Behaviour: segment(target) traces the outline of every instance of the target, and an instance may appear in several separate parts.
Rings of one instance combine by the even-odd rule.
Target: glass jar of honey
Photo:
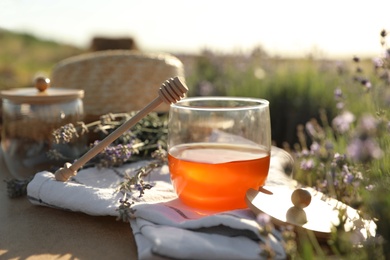
[[[61,144],[54,144],[52,131],[68,123],[75,123],[83,120],[84,111],[82,98],[84,97],[84,91],[75,89],[62,89],[48,88],[50,80],[45,78],[38,78],[35,83],[35,88],[20,88],[1,91],[0,95],[2,99],[2,120],[1,145],[3,157],[6,165],[9,171],[16,179],[23,180],[29,178],[39,171],[56,169],[55,167],[62,166],[67,157],[74,158],[81,149],[83,144],[79,143]],[[64,156],[64,160],[54,159],[47,154],[52,149],[60,150]]]

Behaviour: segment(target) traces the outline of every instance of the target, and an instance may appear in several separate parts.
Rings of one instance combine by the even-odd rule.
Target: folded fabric
[[[137,169],[145,165],[148,161],[141,161],[115,168],[106,168],[102,169],[96,168],[89,168],[79,171],[77,175],[66,182],[56,181],[53,173],[46,171],[37,173],[27,187],[27,196],[31,203],[38,205],[53,207],[66,210],[81,212],[91,215],[102,216],[106,215],[113,216],[117,216],[118,212],[116,210],[120,205],[119,201],[123,196],[117,189],[122,181],[125,174],[133,175]],[[170,177],[168,167],[164,166],[150,174],[148,181],[153,183],[153,189],[147,192],[141,197],[136,193],[132,194],[131,199],[137,203],[146,202],[159,202],[177,198],[172,186],[169,181]]]
[[[266,245],[272,249],[276,259],[283,259],[285,256],[280,235],[276,230],[266,236],[261,232],[263,228],[256,220],[256,216],[248,209],[229,211],[219,213],[195,210],[181,203],[177,197],[170,182],[170,177],[168,167],[164,166],[150,174],[147,180],[154,186],[141,197],[136,193],[131,195],[134,202],[135,218],[130,223],[137,245],[139,259],[259,259],[264,249],[261,245]],[[125,174],[133,175],[138,168],[146,164],[146,160],[111,169],[104,169],[90,168],[82,170],[68,182],[59,182],[55,180],[53,173],[45,171],[37,173],[27,188],[28,197],[32,204],[54,207],[65,210],[77,211],[92,215],[103,215],[118,216],[117,207],[122,196],[117,189]],[[266,185],[284,185],[295,186],[296,184],[287,174],[292,166],[292,159],[286,152],[273,146],[271,154],[271,165]]]
[[[153,204],[139,204],[135,206],[136,212],[136,218],[130,222],[139,249],[138,253],[140,259],[160,259],[164,257],[170,259],[261,259],[265,249],[260,246],[267,244],[274,254],[274,259],[284,259],[286,256],[283,249],[281,235],[275,230],[271,233],[266,235],[262,234],[263,228],[256,220],[256,216],[251,211],[247,209],[216,213],[196,211],[184,205],[177,199],[168,202]]]

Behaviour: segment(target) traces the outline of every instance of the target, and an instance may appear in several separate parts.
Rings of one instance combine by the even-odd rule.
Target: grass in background
[[[0,29],[0,89],[7,89],[25,87],[33,87],[32,83],[34,78],[37,74],[41,74],[45,76],[49,76],[51,70],[55,63],[65,58],[82,53],[84,50],[71,46],[65,45],[51,41],[47,41],[39,39],[29,34],[19,33],[15,33]]]
[[[270,101],[270,109],[272,125],[272,135],[275,142],[279,147],[285,142],[291,145],[298,143],[296,125],[303,124],[313,117],[319,119],[319,110],[325,110],[329,119],[337,114],[333,92],[344,81],[340,76],[340,71],[347,69],[338,61],[334,61],[307,59],[278,59],[265,56],[220,56],[206,51],[198,60],[197,65],[188,79],[191,91],[188,95],[222,95],[264,98]]]

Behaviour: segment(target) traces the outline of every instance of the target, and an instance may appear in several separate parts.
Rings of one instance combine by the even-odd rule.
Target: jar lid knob
[[[50,79],[45,77],[37,77],[35,80],[34,85],[35,83],[35,88],[38,89],[39,92],[43,92],[50,87]]]

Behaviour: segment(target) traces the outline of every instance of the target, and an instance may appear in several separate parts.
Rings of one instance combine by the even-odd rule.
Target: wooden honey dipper
[[[76,175],[78,170],[86,163],[99,153],[110,144],[118,138],[127,130],[133,126],[155,108],[163,102],[170,104],[175,103],[184,97],[188,89],[186,85],[182,83],[182,82],[178,77],[174,77],[167,80],[162,84],[158,92],[158,97],[151,102],[147,105],[135,115],[119,127],[87,152],[72,164],[68,162],[61,168],[55,172],[55,176],[56,180],[64,182],[70,178]]]

